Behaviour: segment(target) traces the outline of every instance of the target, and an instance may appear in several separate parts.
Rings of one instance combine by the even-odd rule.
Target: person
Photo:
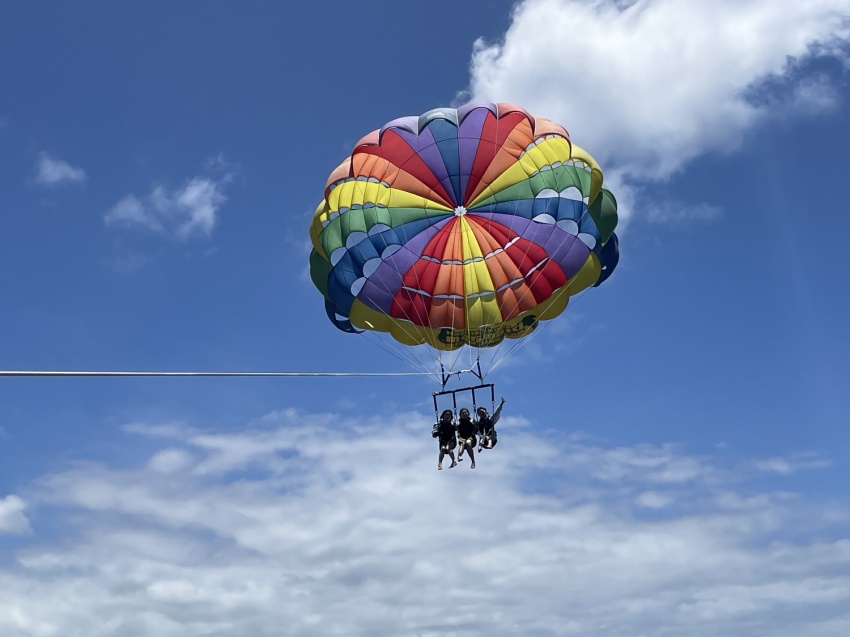
[[[469,409],[464,407],[460,409],[457,425],[457,432],[460,443],[460,448],[458,456],[458,461],[462,461],[464,451],[468,450],[471,462],[471,469],[475,468],[475,461],[474,450],[476,442],[476,426],[471,419]]]
[[[481,452],[482,448],[491,449],[497,444],[497,434],[494,426],[500,417],[502,408],[506,400],[503,396],[499,405],[492,417],[489,416],[486,409],[482,406],[477,409],[477,414],[476,427],[480,436],[479,441],[478,451]]]
[[[457,464],[454,454],[454,450],[457,444],[456,433],[456,426],[452,418],[453,415],[451,409],[447,409],[442,412],[439,421],[434,425],[431,436],[438,439],[440,449],[438,463],[438,470],[442,470],[442,462],[445,455],[448,454],[452,461],[452,463],[449,468],[454,468]]]

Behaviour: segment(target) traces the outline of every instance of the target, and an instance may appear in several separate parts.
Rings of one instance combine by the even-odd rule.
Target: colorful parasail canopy
[[[519,338],[531,333],[541,320],[553,319],[565,309],[571,296],[608,278],[619,260],[616,199],[603,185],[603,175],[593,157],[571,142],[566,129],[546,119],[532,116],[516,105],[501,103],[471,103],[457,109],[443,108],[394,120],[363,138],[327,181],[325,196],[312,218],[311,278],[324,296],[327,315],[339,329],[349,332],[372,330],[388,333],[405,345],[427,344],[439,350],[496,346],[506,338]]]

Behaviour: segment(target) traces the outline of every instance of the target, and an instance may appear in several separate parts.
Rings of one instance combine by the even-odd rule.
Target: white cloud
[[[30,525],[29,521],[23,512],[26,507],[26,505],[22,499],[15,495],[9,495],[4,498],[0,499],[0,534],[4,533],[13,534],[23,534],[30,532]]]
[[[209,238],[218,222],[219,210],[227,199],[223,192],[224,186],[232,180],[234,172],[225,172],[228,165],[220,155],[205,161],[207,169],[214,172],[215,176],[195,176],[178,189],[169,190],[162,186],[154,186],[148,195],[142,198],[129,194],[116,203],[104,216],[104,222],[107,226],[119,228],[141,229],[179,241],[185,241],[194,237]]]
[[[155,187],[143,201],[131,194],[125,197],[113,206],[105,215],[104,220],[106,226],[132,228],[141,228],[173,238],[180,241],[184,241],[195,236],[210,237],[217,222],[218,209],[227,200],[221,191],[221,183],[208,178],[196,177],[187,182],[183,187],[170,192],[160,186]]]
[[[830,463],[827,459],[811,454],[799,454],[789,457],[777,457],[755,461],[755,465],[758,470],[765,472],[775,473],[786,475],[805,469],[815,469],[827,467]]]
[[[148,463],[150,469],[157,472],[171,474],[186,468],[192,463],[192,455],[181,449],[165,449],[155,454]]]
[[[216,223],[216,210],[225,201],[225,197],[219,192],[219,184],[207,179],[196,179],[191,180],[178,194],[177,199],[178,205],[189,212],[188,219],[178,227],[178,233],[183,239],[195,233],[210,235]]]
[[[649,508],[660,509],[670,505],[674,501],[674,497],[670,494],[666,494],[655,491],[645,491],[638,495],[635,501],[639,506]]]
[[[188,636],[197,635],[347,635],[375,637],[405,635],[578,635],[587,636],[666,635],[760,637],[767,635],[842,635],[850,620],[850,545],[846,517],[835,517],[837,505],[756,488],[709,458],[691,456],[673,446],[610,447],[558,437],[531,427],[512,427],[509,414],[498,447],[479,458],[478,468],[436,472],[436,450],[426,416],[409,412],[367,422],[285,409],[260,420],[256,428],[230,433],[205,432],[185,426],[133,424],[126,429],[165,445],[136,469],[84,463],[45,477],[33,489],[32,506],[64,521],[65,536],[37,535],[32,545],[17,552],[15,566],[0,565],[0,633],[26,637],[51,634]]]
[[[234,177],[242,172],[241,165],[227,161],[224,157],[224,153],[220,152],[217,155],[208,157],[204,162],[205,169],[211,173],[218,175],[225,182],[231,181]]]
[[[844,0],[797,2],[790,0],[638,0],[631,2],[609,2],[602,0],[526,0],[518,4],[503,41],[493,44],[477,41],[472,57],[470,91],[476,99],[517,102],[533,113],[565,124],[575,142],[597,157],[615,187],[666,178],[696,157],[712,151],[727,152],[739,147],[747,131],[778,110],[785,116],[794,108],[805,111],[830,107],[837,101],[827,78],[801,76],[801,60],[818,56],[835,56],[847,62],[846,46],[850,40],[850,5]],[[763,97],[766,84],[793,85],[785,103]]]
[[[695,457],[684,457],[671,445],[660,446],[640,445],[633,447],[622,447],[610,449],[580,445],[575,445],[567,455],[569,466],[582,471],[596,479],[613,482],[620,481],[640,481],[644,483],[671,484],[690,482],[696,479],[707,480],[711,478],[715,469]]]
[[[71,166],[70,164],[43,151],[39,156],[37,168],[38,172],[35,180],[37,184],[48,186],[56,186],[84,182],[87,178],[84,170],[80,168]]]
[[[794,87],[792,107],[800,110],[817,112],[836,107],[839,101],[836,89],[827,76],[820,75],[802,80]]]
[[[164,232],[164,227],[157,218],[152,208],[145,205],[134,195],[130,194],[122,199],[112,207],[105,217],[104,220],[107,225],[132,227],[133,226],[140,226],[156,232]]]

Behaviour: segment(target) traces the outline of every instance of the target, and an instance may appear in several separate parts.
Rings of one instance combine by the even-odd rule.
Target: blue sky
[[[309,222],[329,174],[361,136],[392,119],[475,98],[513,102],[560,123],[598,159],[621,204],[621,263],[610,281],[584,295],[488,378],[507,399],[499,448],[479,460],[478,469],[437,473],[430,431],[432,381],[424,378],[1,378],[0,383],[0,633],[15,635],[273,635],[284,625],[292,635],[846,635],[850,629],[850,503],[847,498],[850,359],[847,237],[850,11],[842,0],[804,6],[782,0],[439,2],[418,5],[390,3],[166,3],[35,6],[8,3],[0,12],[0,369],[409,372],[366,339],[338,332],[328,321],[308,274]]]

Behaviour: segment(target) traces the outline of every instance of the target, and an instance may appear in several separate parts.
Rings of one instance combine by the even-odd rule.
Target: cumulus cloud
[[[347,421],[335,415],[283,410],[241,431],[224,433],[177,425],[132,424],[126,430],[163,446],[133,468],[85,462],[44,477],[32,489],[33,507],[63,521],[64,537],[39,534],[0,568],[0,633],[28,636],[53,634],[190,636],[195,635],[345,635],[368,637],[408,635],[571,635],[616,637],[630,635],[839,636],[850,626],[850,545],[846,516],[836,515],[837,505],[752,486],[740,469],[666,445],[608,446],[541,432],[506,414],[498,449],[484,453],[473,472],[465,462],[455,470],[436,472],[436,451],[425,416],[408,412],[377,421]]]
[[[85,172],[82,168],[74,167],[67,162],[51,155],[43,151],[39,156],[37,168],[37,175],[35,179],[36,183],[42,185],[51,187],[69,184],[84,182],[87,177]]]
[[[117,202],[104,216],[104,224],[116,228],[141,229],[179,241],[185,241],[194,237],[209,238],[218,222],[219,210],[227,199],[223,192],[224,186],[232,180],[233,174],[220,154],[205,161],[206,168],[214,174],[210,176],[197,176],[189,180],[180,188],[170,190],[160,185],[153,187],[148,195],[140,198],[134,194],[129,194]]]
[[[848,62],[847,46],[850,41],[850,5],[844,0],[821,0],[801,3],[788,0],[636,0],[627,3],[596,0],[524,0],[515,7],[510,27],[500,43],[477,42],[472,55],[470,91],[475,98],[520,103],[534,113],[564,123],[576,142],[597,157],[615,183],[636,183],[667,178],[694,158],[708,152],[727,152],[740,146],[746,132],[776,112],[786,115],[793,110],[808,112],[836,105],[836,96],[826,75],[809,76],[802,70],[804,61],[828,55]],[[765,91],[779,87],[787,91]]]

